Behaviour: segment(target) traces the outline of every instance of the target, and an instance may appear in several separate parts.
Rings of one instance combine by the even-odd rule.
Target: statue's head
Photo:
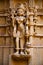
[[[20,17],[21,16],[25,14],[25,8],[24,4],[20,4],[17,9],[17,13]]]

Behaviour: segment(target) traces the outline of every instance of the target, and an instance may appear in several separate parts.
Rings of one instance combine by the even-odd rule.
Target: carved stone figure
[[[29,11],[26,6],[27,6],[27,3],[20,3],[18,4],[17,4],[15,9],[12,10],[12,19],[13,29],[14,27],[13,32],[13,37],[16,38],[16,53],[13,54],[24,54],[25,53],[24,50],[24,46],[25,44],[29,44],[29,13],[30,15]],[[25,40],[26,38],[26,42]],[[19,51],[20,49],[20,53]]]
[[[25,25],[25,6],[23,4],[21,4],[17,7],[17,11],[15,11],[13,12],[12,19],[13,19],[13,27],[14,27],[14,30],[13,30],[13,37],[16,37],[16,53],[15,54],[19,54],[19,49],[21,49],[21,51],[20,54],[24,54],[23,49],[24,48],[24,43],[26,43],[24,42],[24,38],[25,36],[24,35],[25,35],[25,26],[24,25]],[[15,15],[15,12],[16,12],[17,15]],[[20,45],[19,44],[20,44]],[[20,47],[19,47],[20,46]]]

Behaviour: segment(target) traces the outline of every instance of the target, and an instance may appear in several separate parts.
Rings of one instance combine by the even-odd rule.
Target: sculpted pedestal
[[[10,54],[9,63],[10,61],[9,65],[28,65],[29,64],[28,60],[29,61],[31,57],[30,55],[19,55],[21,54],[17,55],[12,54],[11,56]]]

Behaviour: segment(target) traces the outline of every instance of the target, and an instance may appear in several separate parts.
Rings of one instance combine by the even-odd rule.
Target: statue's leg
[[[24,38],[21,38],[20,41],[21,53],[22,54],[24,54],[23,49],[24,51]]]
[[[23,24],[21,22],[20,27],[22,32],[21,33],[20,44],[21,50],[21,54],[24,54],[23,50],[24,46],[24,42],[25,40],[24,39],[25,29]]]
[[[16,54],[19,54],[19,37],[16,37]]]

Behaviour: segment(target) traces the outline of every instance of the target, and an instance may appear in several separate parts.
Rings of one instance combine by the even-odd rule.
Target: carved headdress
[[[20,16],[24,15],[26,10],[26,8],[24,4],[22,3],[18,3],[16,10],[17,10],[17,14]]]

